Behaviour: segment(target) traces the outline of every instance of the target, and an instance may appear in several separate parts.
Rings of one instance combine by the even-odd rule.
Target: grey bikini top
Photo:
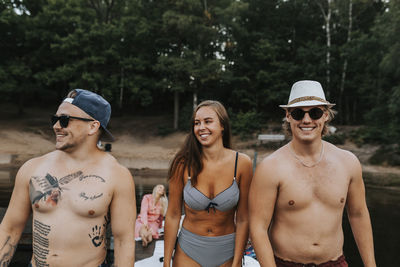
[[[237,164],[238,156],[238,151],[236,154],[234,176],[232,184],[227,188],[218,194],[212,199],[209,198],[196,188],[191,185],[190,170],[188,180],[184,188],[183,193],[183,198],[185,202],[191,209],[198,210],[206,210],[209,212],[209,208],[217,209],[224,212],[230,210],[236,206],[238,202],[239,198],[239,188],[236,179]]]

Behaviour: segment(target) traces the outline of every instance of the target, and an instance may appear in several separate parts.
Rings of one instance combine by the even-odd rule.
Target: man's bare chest
[[[39,173],[31,176],[29,184],[29,191],[30,199],[34,212],[41,212],[45,213],[54,212],[60,209],[64,211],[69,211],[85,217],[95,217],[105,213],[107,210],[112,197],[111,183],[108,178],[90,171],[76,171],[62,175],[54,174],[54,172],[49,171]]]
[[[345,205],[349,184],[350,178],[345,171],[336,169],[323,169],[313,170],[304,168],[303,170],[288,172],[280,184],[279,191],[278,204],[283,208],[297,210],[310,207],[311,206],[322,206],[334,209],[342,209]]]

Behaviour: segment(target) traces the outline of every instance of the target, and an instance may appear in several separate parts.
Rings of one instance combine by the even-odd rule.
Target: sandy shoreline
[[[123,165],[131,169],[168,169],[170,162],[179,149],[187,134],[182,132],[177,132],[164,136],[159,136],[153,132],[144,133],[144,129],[137,129],[131,132],[124,128],[120,128],[113,131],[116,140],[112,144],[111,154]],[[4,125],[0,131],[0,167],[18,167],[28,160],[34,157],[40,156],[54,150],[55,137],[50,128],[41,129],[40,127],[22,127],[16,123],[11,125]],[[237,142],[237,149],[253,158],[255,149],[249,149],[245,147],[244,143]],[[273,151],[260,151],[258,155],[260,159]]]
[[[169,117],[164,116],[133,116],[112,118],[110,128],[116,139],[112,146],[111,154],[123,165],[132,170],[162,170],[166,172],[172,159],[185,139],[187,133],[177,132],[164,136],[158,135],[157,129],[168,124]],[[34,110],[22,118],[13,118],[5,113],[1,114],[0,119],[0,168],[18,168],[26,161],[54,150],[55,137],[52,129],[49,125],[48,115],[46,111],[40,110]],[[354,153],[359,159],[365,172],[394,174],[400,176],[400,167],[377,166],[368,164],[368,159],[377,148],[369,145],[358,147],[347,141],[346,145],[338,146]],[[246,154],[253,159],[257,151],[257,162],[272,153],[273,149],[257,145],[256,134],[254,137],[244,141],[237,137],[232,138],[234,149]]]

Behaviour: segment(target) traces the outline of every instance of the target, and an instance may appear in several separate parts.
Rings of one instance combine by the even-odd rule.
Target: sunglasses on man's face
[[[291,115],[293,119],[298,120],[296,121],[302,120],[305,114],[308,113],[311,119],[313,120],[317,120],[321,118],[323,116],[324,112],[321,108],[316,108],[316,107],[306,111],[305,111],[299,108],[296,108],[290,112],[290,116]]]
[[[57,122],[58,121],[60,122],[60,126],[63,128],[67,128],[69,123],[70,118],[71,119],[75,119],[85,121],[94,121],[94,119],[85,118],[72,116],[66,115],[56,116],[58,115],[53,115],[51,118],[51,122],[53,127]]]

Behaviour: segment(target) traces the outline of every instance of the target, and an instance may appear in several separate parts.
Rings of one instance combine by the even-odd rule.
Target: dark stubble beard
[[[57,147],[56,145],[56,150],[58,150],[66,152],[69,150],[71,150],[78,145],[76,143],[66,142],[68,143],[64,143],[61,147]]]
[[[56,146],[56,150],[64,151],[64,152],[71,149],[72,148],[76,146],[73,144],[68,143],[66,144],[65,144],[62,146],[58,148]]]

